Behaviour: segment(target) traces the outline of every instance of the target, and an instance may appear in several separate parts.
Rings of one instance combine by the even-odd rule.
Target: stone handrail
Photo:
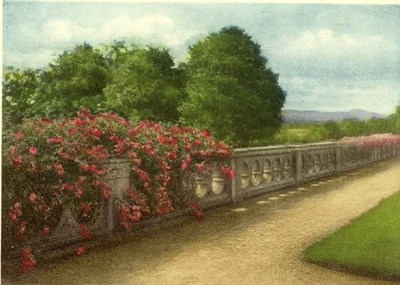
[[[400,155],[400,146],[383,147],[359,148],[355,146],[342,144],[338,142],[327,142],[325,143],[319,143],[299,145],[291,145],[236,149],[231,160],[231,167],[235,170],[236,174],[235,178],[231,181],[224,180],[224,186],[216,186],[215,181],[220,181],[221,177],[216,175],[211,179],[214,183],[202,186],[208,188],[207,194],[197,195],[201,198],[204,207],[211,207],[219,204],[236,203],[246,198],[278,190],[290,186],[360,167],[379,160]],[[219,190],[223,187],[223,191]]]

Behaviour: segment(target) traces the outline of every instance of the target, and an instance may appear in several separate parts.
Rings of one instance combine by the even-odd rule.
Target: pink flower
[[[204,130],[198,134],[200,135],[200,136],[205,138],[209,138],[211,135],[210,131],[206,130]]]
[[[26,273],[32,271],[35,266],[36,262],[33,257],[32,253],[32,249],[28,246],[25,246],[22,251],[21,254],[21,272]]]
[[[177,156],[176,152],[168,152],[167,155],[168,159],[173,160],[177,159]]]
[[[191,143],[187,142],[185,142],[184,147],[187,151],[191,151],[192,150],[192,146]]]
[[[47,143],[52,144],[62,144],[64,142],[64,138],[59,136],[55,137],[52,137],[47,139]]]
[[[40,213],[40,214],[44,215],[50,208],[48,205],[44,204],[41,205],[40,204],[38,208]]]
[[[90,113],[88,109],[85,108],[83,109],[78,112],[78,116],[85,117],[83,118],[88,118],[90,115]]]
[[[221,170],[222,174],[228,178],[232,178],[236,176],[234,175],[236,175],[234,170],[228,167],[221,167],[220,172]]]
[[[109,189],[105,188],[103,188],[102,191],[103,197],[105,201],[108,201],[110,199],[111,195],[111,193]]]
[[[10,160],[12,160],[12,164],[15,165],[13,166],[19,168],[23,163],[23,158],[20,156],[16,156],[18,157],[14,157]]]
[[[65,171],[63,167],[60,163],[54,163],[54,165],[53,166],[59,176],[63,176],[65,173]]]
[[[192,212],[194,216],[197,220],[199,220],[203,219],[204,215],[204,213],[202,211],[200,204],[197,202],[192,204]]]
[[[105,175],[109,172],[106,170],[98,169],[96,165],[92,164],[86,164],[81,166],[82,170],[86,172],[89,172],[96,175]]]
[[[149,143],[144,146],[144,150],[147,154],[152,155],[154,155],[155,154],[153,146]]]
[[[76,254],[79,256],[81,256],[85,254],[86,254],[87,250],[86,247],[82,246],[79,246],[76,250]]]
[[[29,197],[29,200],[31,204],[36,204],[37,195],[35,193],[31,193]]]
[[[83,120],[79,119],[81,118],[77,118],[73,120],[72,123],[76,126],[78,127],[86,125],[87,122]]]
[[[189,155],[187,155],[185,159],[182,162],[182,166],[181,164],[182,170],[186,170],[189,167],[192,160],[191,156]]]
[[[46,118],[42,118],[41,120],[43,123],[50,124],[54,122],[55,121],[50,118],[44,117]]]
[[[39,155],[38,154],[38,149],[34,146],[33,146],[29,148],[29,154],[33,156]]]
[[[78,128],[74,128],[69,131],[68,132],[68,136],[72,136],[76,134],[78,132]]]
[[[100,138],[102,135],[102,131],[96,128],[92,129],[92,134],[97,137]]]
[[[79,199],[83,194],[84,192],[81,186],[79,184],[75,189],[75,194]]]
[[[204,163],[199,163],[196,165],[199,172],[202,173],[206,170],[208,166],[203,162]]]
[[[21,141],[23,138],[23,133],[20,131],[18,131],[15,135],[15,137],[17,141]]]
[[[82,203],[81,201],[80,205],[81,211],[84,218],[90,217],[88,216],[90,215],[92,208],[91,210],[91,206],[85,203]]]
[[[48,225],[44,225],[43,227],[43,231],[42,234],[43,232],[43,237],[47,237],[50,233],[50,227]]]
[[[195,146],[201,146],[202,144],[201,140],[197,139],[193,142],[194,147]]]
[[[93,235],[90,231],[87,225],[87,224],[82,223],[80,224],[79,225],[79,232],[85,240],[89,240],[93,239]]]
[[[24,221],[20,223],[18,232],[20,240],[22,241],[24,239],[26,231],[26,227],[28,223],[25,221]]]
[[[15,146],[11,146],[9,149],[10,154],[14,156],[17,154],[17,148]]]
[[[107,160],[109,157],[109,155],[106,148],[103,146],[96,146],[90,149],[87,149],[86,152],[87,154],[93,156],[95,159],[100,160]]]

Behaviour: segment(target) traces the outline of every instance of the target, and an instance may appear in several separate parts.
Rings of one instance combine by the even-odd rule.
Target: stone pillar
[[[110,200],[103,205],[103,221],[104,231],[109,232],[113,231],[118,225],[118,215],[117,202],[123,199],[125,193],[129,186],[130,170],[130,163],[128,160],[120,159],[114,159],[104,164],[105,168],[112,168],[105,178],[105,179],[109,184],[111,188],[111,196]]]
[[[295,150],[295,175],[296,181],[300,182],[303,178],[303,168],[302,153],[301,149],[297,148]]]
[[[342,148],[340,144],[337,144],[335,147],[335,153],[336,157],[335,162],[335,173],[339,173],[342,172],[342,154],[341,152]]]
[[[231,167],[235,172],[236,176],[232,178],[231,183],[231,195],[232,203],[234,204],[238,203],[243,200],[242,190],[241,187],[241,183],[240,178],[241,180],[241,169],[238,168],[237,162],[235,158],[232,158],[231,161]]]

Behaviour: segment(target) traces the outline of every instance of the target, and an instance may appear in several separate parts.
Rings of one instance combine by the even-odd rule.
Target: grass
[[[306,253],[306,258],[308,261],[332,268],[351,271],[351,272],[369,276],[388,279],[400,280],[400,192],[387,199],[379,205],[362,216],[349,225],[341,229],[309,248]]]

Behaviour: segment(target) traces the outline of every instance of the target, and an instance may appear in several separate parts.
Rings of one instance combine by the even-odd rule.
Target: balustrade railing
[[[381,147],[359,148],[355,146],[333,142],[299,145],[292,145],[239,149],[235,149],[230,163],[236,174],[231,180],[221,176],[220,171],[216,171],[222,166],[215,162],[211,171],[201,176],[194,174],[185,174],[181,186],[192,192],[200,201],[203,208],[238,202],[249,197],[275,191],[282,188],[331,175],[362,166],[372,162],[395,156],[400,156],[400,145],[389,147]],[[129,187],[130,171],[130,162],[125,160],[111,160],[108,165],[112,170],[108,175],[108,181],[113,189],[110,201],[103,203],[97,215],[97,219],[90,227],[96,236],[108,234],[118,228],[117,202],[124,198],[125,190]],[[81,240],[81,236],[78,232],[78,222],[74,213],[73,209],[64,209],[59,218],[58,225],[47,240],[32,241],[36,248],[45,250]],[[10,245],[11,249],[17,247]]]
[[[223,203],[230,202],[235,203],[249,197],[275,191],[282,188],[327,176],[360,167],[372,162],[400,155],[400,146],[377,146],[365,148],[344,144],[337,142],[331,142],[327,143],[321,143],[298,145],[291,145],[236,149],[231,160],[231,165],[237,174],[232,181],[225,181],[221,197],[218,191],[213,193],[212,206],[214,206],[216,201]],[[195,187],[197,195],[205,207],[211,206],[208,199],[203,196],[205,192],[200,191],[205,183],[209,188],[211,184],[206,182],[208,178],[202,178],[198,177],[197,183]]]

